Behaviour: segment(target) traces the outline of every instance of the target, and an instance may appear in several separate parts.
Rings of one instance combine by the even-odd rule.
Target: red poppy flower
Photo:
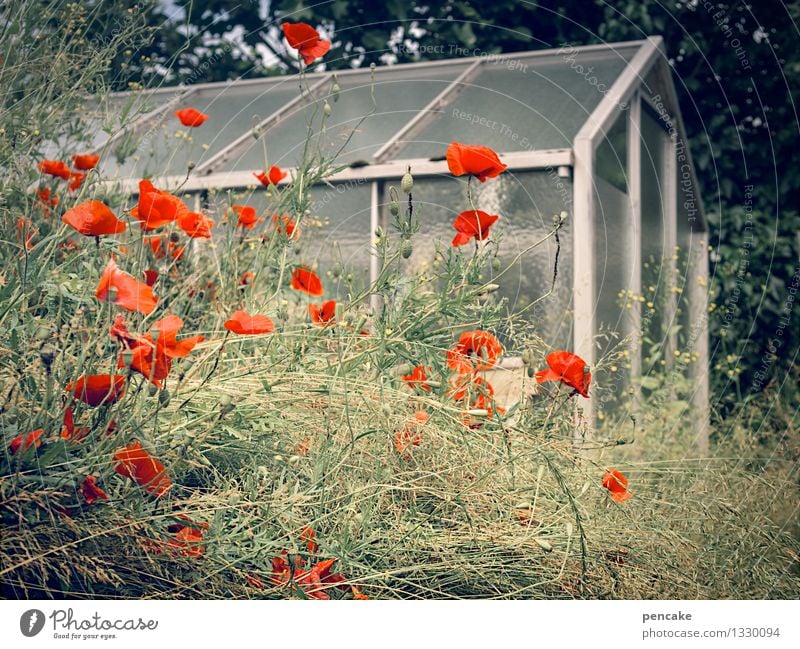
[[[230,207],[238,214],[238,219],[237,226],[247,229],[252,229],[255,225],[264,220],[261,218],[257,218],[257,213],[254,207],[250,206],[234,204]]]
[[[262,580],[259,576],[249,573],[245,573],[245,579],[249,585],[255,588],[262,589],[264,588],[264,584]]]
[[[580,357],[572,353],[561,350],[549,354],[545,359],[550,368],[536,372],[535,377],[538,383],[550,381],[560,381],[573,389],[584,397],[589,398],[588,391],[591,379],[591,374],[587,365]]]
[[[42,204],[42,209],[43,213],[46,217],[49,216],[50,211],[50,207],[56,207],[60,201],[59,196],[51,194],[51,190],[47,187],[42,188],[37,189],[36,194]]]
[[[295,235],[299,236],[299,230],[293,220],[287,215],[279,216],[274,214],[272,217],[276,229],[290,238],[295,238]]]
[[[184,357],[189,354],[198,343],[205,339],[202,335],[188,337],[178,341],[176,336],[184,323],[178,316],[170,315],[154,323],[152,327],[159,331],[158,339],[155,343],[151,333],[134,339],[127,330],[122,320],[118,317],[111,329],[111,335],[115,337],[127,348],[134,352],[130,361],[130,369],[138,372],[159,388],[170,372],[173,359]],[[118,362],[118,367],[125,367],[124,351]]]
[[[298,266],[293,272],[291,280],[291,286],[293,289],[307,293],[312,296],[317,297],[324,295],[324,291],[319,276],[309,268],[304,266]]]
[[[428,380],[428,377],[426,371],[426,367],[422,365],[417,365],[410,374],[402,376],[402,380],[412,387],[417,387],[421,389],[431,391],[431,386],[424,382]]]
[[[42,443],[40,439],[44,432],[44,429],[38,429],[26,434],[21,434],[12,439],[8,447],[13,455],[21,451],[23,452],[32,446],[39,448]]]
[[[274,332],[274,324],[271,319],[263,315],[255,315],[251,316],[246,312],[242,310],[236,310],[224,324],[225,329],[236,334],[261,334]]]
[[[140,227],[144,230],[152,230],[172,222],[186,217],[189,213],[189,209],[181,199],[167,192],[155,188],[149,180],[142,180],[139,184],[139,194],[137,206],[131,210],[131,215],[140,221]]]
[[[460,373],[489,369],[494,366],[498,358],[503,352],[502,345],[494,335],[485,331],[477,330],[462,333],[455,348],[447,352],[447,360],[449,367]]]
[[[153,287],[157,280],[159,275],[158,271],[152,269],[148,269],[143,272],[145,280],[145,282],[149,287]]]
[[[191,238],[211,238],[211,230],[214,226],[214,221],[210,218],[202,214],[191,212],[179,217],[177,221],[178,226]]]
[[[118,219],[108,206],[98,200],[91,200],[82,203],[68,210],[62,217],[62,221],[72,227],[85,236],[97,236],[120,233],[126,230],[126,224]]]
[[[184,246],[178,245],[177,242],[170,240],[165,243],[165,238],[162,236],[154,236],[150,237],[144,237],[143,241],[145,245],[149,246],[153,254],[156,259],[162,259],[166,257],[167,253],[176,261],[182,258],[185,250]]]
[[[283,171],[279,166],[274,165],[270,167],[269,172],[261,172],[252,174],[264,185],[267,186],[272,185],[276,185],[284,178],[288,175],[288,172]]]
[[[293,555],[287,560],[284,556],[287,556],[287,551],[283,550],[281,553],[282,556],[275,556],[271,559],[272,569],[271,581],[276,584],[287,583],[290,575],[293,571],[295,573],[305,565],[305,560],[298,555]]]
[[[65,411],[63,419],[63,428],[60,434],[61,438],[75,443],[79,442],[89,435],[91,428],[84,426],[76,427],[74,421],[74,415],[72,407],[68,406]],[[112,422],[108,425],[110,427],[115,424]]]
[[[29,218],[21,216],[17,219],[15,227],[17,238],[21,245],[24,245],[25,249],[29,251],[32,250],[33,246],[32,240],[38,233],[38,228],[35,227]]]
[[[403,455],[404,459],[409,459],[410,455],[406,449],[411,446],[417,446],[421,444],[422,438],[420,433],[422,426],[429,420],[429,414],[423,410],[415,412],[413,418],[405,427],[403,431],[395,433],[394,445],[396,450]]]
[[[480,182],[484,182],[488,178],[494,178],[506,169],[507,165],[502,164],[497,155],[492,149],[479,145],[466,145],[454,142],[448,148],[446,155],[449,169],[454,176],[473,175],[477,177]]]
[[[309,304],[308,311],[312,321],[316,324],[320,324],[324,326],[329,325],[334,323],[336,308],[336,301],[334,300],[324,301],[321,305],[313,304]]]
[[[239,286],[246,286],[250,284],[255,277],[255,273],[247,271],[243,273],[239,281]]]
[[[192,127],[199,127],[208,119],[208,115],[201,112],[194,108],[189,107],[174,112],[179,119],[183,126]]]
[[[305,23],[283,23],[281,26],[285,37],[289,44],[293,49],[297,49],[299,54],[303,59],[306,65],[310,65],[317,59],[325,55],[329,50],[331,46],[330,42],[322,39],[316,30],[311,26]]]
[[[100,157],[99,155],[91,154],[79,154],[72,156],[73,164],[73,168],[83,171],[93,169],[98,164]]]
[[[86,174],[81,172],[71,172],[69,179],[68,188],[70,192],[76,191],[82,184],[86,178]]]
[[[128,348],[137,342],[138,337],[132,334],[127,328],[124,318],[122,314],[116,314],[114,321],[109,330],[110,336]]]
[[[468,403],[469,408],[474,409],[490,409],[494,396],[494,390],[492,385],[481,377],[471,374],[460,376],[455,382],[450,394],[454,401],[460,402],[465,400],[469,395],[470,399]]]
[[[330,571],[337,558],[328,559],[317,563],[307,571],[300,568],[296,562],[293,569],[286,560],[281,557],[273,557],[273,572],[272,581],[277,584],[288,586],[292,583],[302,589],[307,596],[312,599],[329,600],[330,596],[326,591],[334,586],[347,590],[344,576],[338,573],[332,574]]]
[[[117,473],[132,480],[156,497],[161,497],[171,488],[171,480],[163,464],[143,449],[140,442],[136,441],[131,444],[116,451],[114,458],[117,463],[114,468]]]
[[[114,304],[130,311],[138,311],[146,315],[150,314],[154,310],[158,300],[149,286],[136,280],[136,279],[119,269],[112,257],[108,263],[99,281],[95,294],[98,300],[104,301],[108,298],[111,288],[115,289],[112,299]]]
[[[296,445],[294,449],[297,454],[304,457],[308,455],[311,447],[311,440],[310,436],[303,439],[300,443]]]
[[[69,180],[71,171],[68,165],[62,161],[54,160],[44,160],[39,163],[38,168],[40,172],[67,180]]]
[[[627,490],[628,480],[620,471],[611,469],[606,472],[602,480],[602,486],[609,491],[611,497],[616,503],[621,503],[631,498],[633,494]]]
[[[505,408],[494,405],[494,388],[489,382],[474,374],[461,374],[455,381],[450,394],[456,402],[465,402],[467,410],[485,410],[488,417],[493,417],[495,412],[505,414]],[[463,416],[463,422],[471,428],[478,428],[483,425],[483,420],[473,418],[469,412]]]
[[[71,393],[74,397],[92,407],[96,407],[105,404],[113,404],[123,396],[125,391],[125,377],[120,375],[101,374],[97,375],[82,376],[77,381],[69,383],[66,387],[66,391]]]
[[[452,240],[452,246],[457,247],[468,243],[473,237],[477,241],[487,239],[490,233],[490,227],[499,220],[499,215],[492,215],[480,210],[469,210],[460,213],[454,221],[453,226],[458,232]]]
[[[90,505],[98,499],[108,499],[108,495],[96,484],[97,480],[94,476],[88,475],[83,481],[79,489],[79,493],[83,495],[87,505]]]
[[[308,549],[310,553],[315,553],[318,551],[319,547],[315,540],[316,534],[315,530],[309,527],[305,527],[302,531],[300,538],[301,541],[305,541]]]
[[[153,327],[159,330],[158,345],[163,347],[163,353],[170,358],[180,358],[184,357],[190,353],[196,345],[204,340],[204,336],[198,335],[185,338],[179,341],[177,339],[177,335],[184,323],[180,317],[173,315],[169,315],[162,319],[155,322]]]
[[[202,545],[204,532],[208,529],[208,524],[204,523],[196,523],[187,517],[181,515],[179,517],[187,521],[190,525],[175,525],[168,527],[169,531],[175,534],[174,538],[169,540],[167,545],[174,552],[180,555],[197,558],[203,556],[206,547]]]
[[[359,590],[356,586],[351,586],[351,590],[354,600],[369,600],[370,598]]]

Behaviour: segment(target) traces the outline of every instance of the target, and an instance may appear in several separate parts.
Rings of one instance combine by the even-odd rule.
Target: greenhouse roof
[[[511,169],[569,166],[573,163],[572,151],[579,137],[594,136],[608,127],[611,118],[658,67],[667,66],[660,37],[640,41],[445,60],[362,69],[307,74],[303,81],[298,75],[202,84],[111,94],[91,115],[100,128],[93,144],[104,159],[104,175],[133,190],[140,177],[157,178],[162,186],[190,190],[253,185],[252,172],[273,164],[292,169],[301,158],[306,141],[318,142],[322,153],[339,153],[337,161],[352,167],[337,174],[341,179],[393,177],[412,160],[416,173],[439,173],[444,152],[450,141],[479,142],[499,152]],[[183,128],[173,112],[189,105],[211,116],[200,128]],[[670,79],[665,101],[682,127]],[[328,100],[333,111],[321,130],[321,104]],[[333,96],[334,75],[341,90]]]

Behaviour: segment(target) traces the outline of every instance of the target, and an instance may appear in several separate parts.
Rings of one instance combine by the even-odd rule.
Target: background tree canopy
[[[712,229],[712,368],[718,405],[723,411],[744,398],[775,387],[775,381],[796,383],[796,355],[800,340],[800,317],[790,289],[800,283],[800,238],[798,154],[799,4],[768,0],[758,2],[689,0],[665,4],[655,0],[632,0],[607,3],[600,0],[496,0],[484,4],[453,0],[404,1],[332,0],[306,4],[299,0],[211,0],[188,3],[158,3],[145,7],[135,2],[112,3],[98,20],[97,32],[107,33],[118,12],[139,11],[153,31],[149,46],[116,59],[110,81],[116,89],[126,89],[130,81],[158,84],[193,83],[294,72],[294,61],[286,56],[278,24],[285,20],[310,22],[332,37],[333,47],[324,64],[329,69],[452,57],[471,53],[500,53],[636,39],[655,34],[664,36]],[[753,227],[748,222],[745,206],[753,208]],[[752,198],[744,189],[754,185]]]

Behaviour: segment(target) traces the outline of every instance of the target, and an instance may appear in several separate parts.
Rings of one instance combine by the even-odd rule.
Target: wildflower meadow
[[[430,237],[426,202],[417,200],[413,166],[389,189],[388,225],[367,234],[377,277],[366,277],[352,258],[320,256],[313,251],[334,238],[317,212],[311,192],[346,167],[337,152],[322,148],[310,125],[298,167],[282,167],[268,146],[250,181],[264,208],[255,208],[233,190],[212,190],[203,201],[145,176],[134,190],[117,182],[104,170],[134,156],[136,137],[159,137],[137,131],[136,100],[148,87],[129,85],[131,101],[98,125],[85,115],[111,92],[105,80],[112,61],[150,35],[136,11],[124,12],[113,39],[88,38],[94,15],[89,5],[25,2],[0,33],[0,161],[0,434],[0,582],[6,599],[794,599],[800,594],[796,508],[797,421],[792,407],[744,410],[734,419],[713,418],[710,451],[697,449],[692,414],[675,406],[692,386],[669,371],[649,379],[632,417],[605,422],[585,416],[586,407],[611,387],[623,348],[603,345],[606,354],[590,367],[564,340],[550,339],[529,308],[518,309],[502,295],[515,259],[503,256],[505,215],[485,196],[508,172],[507,161],[480,137],[446,143],[438,154],[462,191],[447,238]],[[310,88],[308,72],[330,57],[331,37],[302,19],[283,19],[281,56],[295,61],[298,98]],[[556,249],[534,311],[562,317],[548,299],[566,281],[558,268],[567,213],[552,213],[545,235],[532,245]],[[177,150],[196,134],[220,128],[228,117],[177,99],[166,117],[183,135],[165,143]],[[338,111],[336,81],[328,81],[314,117],[325,126]],[[130,133],[125,146],[97,148],[93,128]],[[409,259],[422,247],[433,251],[423,268]]]

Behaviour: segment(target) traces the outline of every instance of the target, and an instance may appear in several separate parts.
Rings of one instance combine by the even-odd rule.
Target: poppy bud
[[[399,205],[396,201],[392,201],[390,204],[390,208],[389,208],[391,215],[397,217],[399,214],[400,208],[399,210]]]
[[[164,388],[159,394],[159,402],[161,405],[166,407],[170,403],[171,396],[168,390]]]
[[[160,330],[156,327],[152,327],[150,330],[150,334],[152,338],[155,344],[158,340],[160,334]]]
[[[335,74],[333,77],[333,83],[331,88],[331,92],[334,103],[338,101],[338,100],[341,89],[338,83],[338,80]]]
[[[527,349],[523,351],[521,355],[521,359],[524,365],[529,366],[532,362],[533,358],[531,357],[533,356],[531,351]]]
[[[298,455],[291,455],[288,460],[290,464],[295,464],[300,461],[300,456]]]
[[[274,462],[279,463],[283,462],[283,456],[276,454],[273,458]]]
[[[382,228],[383,227],[378,226],[374,231],[374,235],[379,239],[383,237],[384,236],[384,232]]]
[[[128,368],[130,367],[133,361],[134,353],[131,349],[127,349],[122,352],[122,360],[125,367]]]
[[[261,135],[261,131],[258,127],[254,127],[251,131],[251,134],[253,138],[257,140]]]
[[[409,166],[407,172],[403,176],[401,180],[401,190],[405,193],[411,193],[413,186],[413,177],[410,172],[411,168]]]
[[[227,394],[223,394],[220,399],[220,405],[224,407],[232,404],[232,398],[231,396]]]
[[[323,112],[325,116],[326,117],[330,117],[332,113],[332,109],[330,105],[326,100],[323,105]]]
[[[495,271],[499,271],[501,266],[500,260],[495,257],[492,262],[492,269]]]
[[[193,161],[189,161],[187,164],[187,170],[190,172],[195,169],[196,165],[197,164]]]
[[[149,396],[153,397],[157,394],[158,390],[157,386],[156,386],[152,384],[150,386],[149,384],[148,392]]]
[[[535,374],[535,371],[533,367],[528,367],[527,370],[527,374],[529,378],[534,378]]]
[[[408,240],[404,240],[401,245],[401,254],[404,259],[408,259],[412,255],[413,251],[413,244]]]

